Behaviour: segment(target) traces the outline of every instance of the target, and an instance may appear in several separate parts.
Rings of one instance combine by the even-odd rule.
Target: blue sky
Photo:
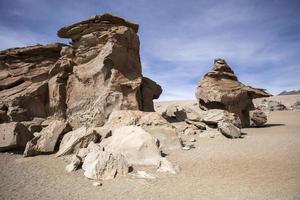
[[[265,88],[274,95],[284,90],[300,89],[300,0],[222,0],[217,1],[199,0],[68,0],[0,0],[0,50],[12,47],[23,46],[39,43],[43,44],[55,42],[61,42],[68,43],[68,40],[60,39],[56,36],[56,32],[59,28],[101,13],[108,12],[122,17],[140,24],[139,34],[141,42],[141,57],[143,68],[143,74],[159,83],[164,91],[159,100],[193,99],[197,83],[205,73],[211,69],[215,57],[223,57],[233,69],[241,82],[257,87]]]

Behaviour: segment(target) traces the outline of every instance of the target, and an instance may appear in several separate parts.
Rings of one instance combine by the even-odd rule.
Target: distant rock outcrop
[[[214,59],[214,66],[212,71],[207,73],[204,77],[200,82],[197,88],[196,94],[200,107],[204,109],[223,109],[236,114],[240,119],[242,123],[242,127],[246,127],[250,125],[249,111],[255,108],[252,102],[252,99],[262,97],[272,96],[266,92],[262,89],[252,88],[254,87],[247,86],[239,82],[233,71],[227,64],[224,59]]]
[[[290,91],[282,91],[282,92],[278,94],[278,96],[287,95],[300,95],[300,90],[294,90]]]

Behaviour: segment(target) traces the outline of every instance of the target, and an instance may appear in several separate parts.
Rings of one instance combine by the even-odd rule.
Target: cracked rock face
[[[48,93],[48,81],[50,77],[48,73],[52,66],[58,59],[60,56],[60,51],[64,45],[60,44],[51,44],[47,45],[37,45],[20,48],[8,49],[0,52],[0,110],[1,115],[0,119],[0,123],[18,121],[29,121],[36,117],[48,117],[48,106],[49,102]]]
[[[73,72],[69,77],[67,84],[66,104],[67,110],[67,117],[73,127],[79,127],[80,125],[97,126],[103,125],[110,113],[114,110],[135,110],[154,111],[152,100],[159,97],[161,90],[160,86],[153,81],[142,76],[141,64],[140,60],[139,51],[138,25],[108,14],[100,15],[61,29],[57,32],[60,37],[68,37],[72,39],[72,49],[67,51],[71,53],[70,57],[74,63]]]
[[[242,123],[242,127],[246,127],[250,125],[249,111],[255,109],[251,99],[262,97],[272,96],[266,92],[262,89],[255,88],[242,84],[235,75],[232,69],[229,67],[224,59],[215,59],[213,69],[205,75],[198,85],[196,92],[196,97],[199,103],[199,106],[204,109],[222,109],[236,114],[240,119]]]
[[[154,111],[152,100],[158,98],[162,91],[161,87],[149,78],[143,77],[142,72],[139,51],[138,25],[109,14],[95,16],[89,19],[63,28],[58,31],[58,36],[72,39],[71,46],[60,44],[39,45],[5,50],[0,52],[0,123],[4,123],[16,121],[30,121],[37,117],[45,118],[50,117],[67,119],[73,127],[77,128],[83,125],[103,125],[113,110],[133,110]]]

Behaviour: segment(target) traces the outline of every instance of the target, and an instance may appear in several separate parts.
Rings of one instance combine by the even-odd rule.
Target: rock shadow
[[[258,127],[253,127],[256,128],[263,128],[272,127],[281,126],[285,126],[286,124],[277,123],[274,123],[270,124],[265,124],[264,126]]]

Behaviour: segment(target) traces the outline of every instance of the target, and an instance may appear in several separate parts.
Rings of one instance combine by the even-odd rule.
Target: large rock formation
[[[223,109],[236,114],[240,119],[242,123],[242,127],[246,127],[250,125],[249,111],[255,108],[251,99],[262,97],[272,96],[266,92],[262,89],[252,88],[254,87],[247,86],[239,82],[233,71],[227,64],[224,59],[214,59],[214,66],[212,71],[207,73],[204,77],[200,82],[197,88],[196,94],[200,107],[204,109]]]
[[[58,36],[72,39],[71,45],[58,44],[40,45],[5,50],[0,52],[0,123],[22,122],[29,128],[36,118],[44,120],[47,118],[65,120],[75,129],[84,126],[89,127],[102,126],[107,120],[111,112],[115,110],[131,110],[154,111],[152,100],[158,98],[162,91],[161,87],[149,78],[143,77],[142,72],[139,51],[138,25],[109,14],[95,16],[87,20],[63,28],[58,31]]]
[[[100,16],[96,16],[84,21],[63,28],[58,31],[58,36],[72,39],[72,47],[65,51],[66,53],[65,57],[69,57],[74,65],[73,72],[69,77],[67,84],[66,104],[67,110],[67,117],[73,127],[78,127],[82,125],[95,126],[102,126],[110,114],[113,110],[137,110],[154,111],[152,101],[153,98],[158,98],[161,92],[161,88],[154,82],[147,78],[143,78],[142,73],[139,52],[139,39],[137,35],[138,25],[108,14],[105,14]],[[56,72],[62,71],[64,67],[57,65]],[[61,59],[68,59],[63,56]]]

